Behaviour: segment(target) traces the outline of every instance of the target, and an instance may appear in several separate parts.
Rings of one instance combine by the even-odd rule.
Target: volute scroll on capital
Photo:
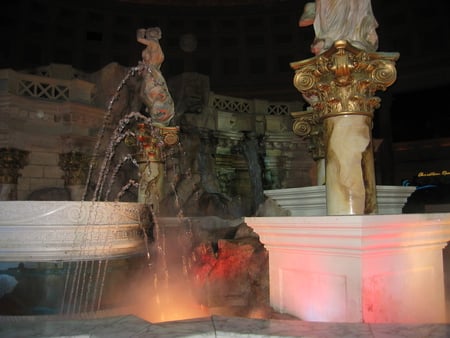
[[[291,115],[294,119],[293,126],[292,128],[294,133],[299,136],[304,137],[310,136],[313,131],[320,122],[320,117],[318,113],[309,107],[306,111],[296,112],[292,112]]]
[[[312,154],[314,160],[320,159],[325,157],[325,153],[323,141],[323,130],[319,114],[309,107],[306,111],[296,112],[292,112],[291,115],[294,118],[293,127],[292,127],[294,134],[309,140],[309,150]]]

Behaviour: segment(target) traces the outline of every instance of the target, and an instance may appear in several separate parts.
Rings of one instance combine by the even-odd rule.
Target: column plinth
[[[299,217],[248,217],[244,220],[260,237],[261,241],[269,252],[270,303],[278,312],[291,314],[305,321],[383,323],[441,323],[446,321],[445,296],[442,250],[450,237],[450,213],[435,214],[358,215]]]

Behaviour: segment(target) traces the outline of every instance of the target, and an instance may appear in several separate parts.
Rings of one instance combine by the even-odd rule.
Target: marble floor
[[[134,337],[218,337],[222,338],[239,337],[304,337],[325,338],[348,337],[400,338],[404,337],[413,338],[450,337],[450,324],[377,324],[306,322],[298,320],[283,320],[273,319],[269,320],[234,317],[212,316],[186,320],[157,323],[150,323],[138,317],[131,315],[121,316],[104,316],[68,318],[59,318],[47,316],[20,317],[0,316],[0,337],[10,338],[19,337],[24,338],[45,337],[49,338],[64,337],[80,338],[91,337],[119,338]]]

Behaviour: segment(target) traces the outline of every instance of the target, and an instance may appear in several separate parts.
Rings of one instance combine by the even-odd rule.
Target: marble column
[[[373,111],[379,107],[380,99],[374,95],[377,90],[384,90],[396,80],[395,61],[400,57],[398,53],[367,52],[355,47],[345,40],[338,40],[325,52],[313,58],[291,63],[291,67],[295,70],[294,84],[311,106],[322,125],[325,154],[327,201],[327,215],[352,215],[377,214],[375,173],[373,155],[372,134]]]
[[[21,176],[19,172],[27,163],[27,157],[29,152],[13,148],[0,148],[0,201],[11,200],[17,200],[17,191],[18,177]]]

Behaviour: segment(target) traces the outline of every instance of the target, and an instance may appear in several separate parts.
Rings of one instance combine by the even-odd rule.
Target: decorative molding
[[[291,216],[324,216],[327,214],[326,209],[326,187],[323,185],[317,186],[283,189],[264,190],[264,194],[277,203],[283,209],[288,211]],[[398,214],[402,214],[402,209],[410,195],[415,191],[416,187],[410,186],[376,186],[377,191],[378,215]]]
[[[143,253],[145,249],[143,230],[149,224],[141,224],[144,218],[143,213],[147,208],[144,204],[116,202],[55,201],[5,201],[0,204],[0,261],[7,262],[28,261],[65,261],[88,260],[122,257]]]

